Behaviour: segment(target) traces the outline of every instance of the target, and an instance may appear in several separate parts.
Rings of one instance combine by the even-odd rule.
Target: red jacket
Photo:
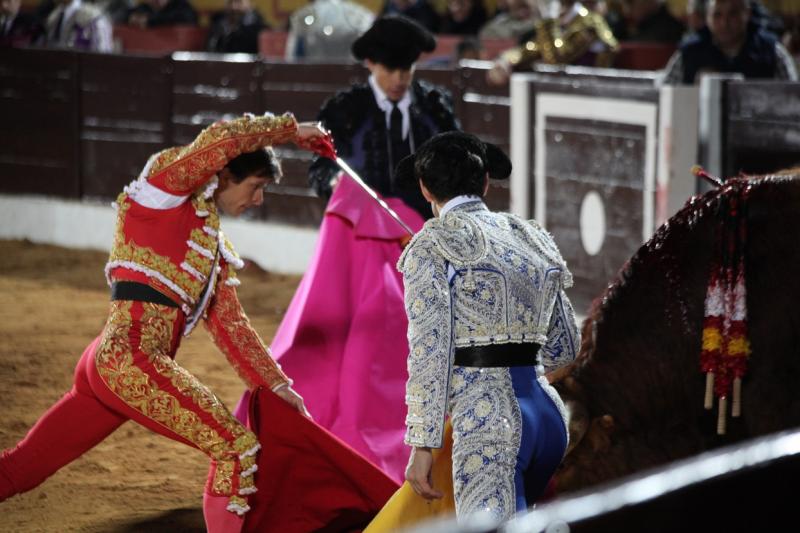
[[[295,138],[298,127],[293,115],[246,117],[218,122],[206,128],[189,146],[169,148],[152,156],[138,179],[129,185],[117,198],[118,220],[110,256],[106,269],[107,281],[133,281],[147,284],[179,304],[188,317],[184,335],[188,334],[202,317],[215,342],[249,386],[266,385],[273,389],[290,381],[271,357],[268,349],[251,326],[238,300],[235,287],[239,284],[234,271],[244,265],[221,230],[213,194],[217,185],[216,174],[235,157],[268,145],[286,142]]]

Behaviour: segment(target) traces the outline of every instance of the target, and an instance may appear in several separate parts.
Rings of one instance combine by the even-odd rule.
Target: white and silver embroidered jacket
[[[564,292],[572,283],[572,277],[551,236],[534,221],[528,221],[507,213],[493,213],[480,201],[459,205],[441,217],[429,220],[409,244],[398,262],[398,269],[404,277],[409,347],[407,392],[406,445],[440,448],[449,401],[455,349],[466,346],[531,342],[542,345],[535,364],[542,365],[540,372],[553,370],[574,360],[580,345],[580,337],[572,307]]]

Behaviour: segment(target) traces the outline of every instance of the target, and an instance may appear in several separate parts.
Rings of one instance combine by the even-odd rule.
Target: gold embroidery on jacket
[[[191,230],[190,235],[190,240],[208,251],[213,256],[216,250],[217,244],[217,240],[213,237],[204,232],[202,228],[196,228]]]
[[[185,262],[196,271],[200,273],[203,277],[200,281],[204,285],[211,271],[213,259],[206,256],[191,248],[188,248],[185,258]],[[199,278],[193,275],[194,280]]]
[[[202,275],[205,279],[200,279],[181,267],[168,257],[159,254],[149,247],[140,246],[132,240],[126,242],[125,226],[128,212],[131,206],[131,202],[126,193],[121,193],[117,200],[119,208],[117,225],[109,261],[133,263],[157,272],[176,285],[194,301],[198,300],[211,271],[213,259],[203,255],[187,245],[184,260],[188,265]],[[215,231],[219,231],[219,219],[215,203],[207,200],[196,194],[191,200],[195,211],[208,212],[204,225]],[[190,230],[190,238],[214,255],[216,251],[217,243],[215,238],[208,235],[200,228]]]
[[[233,491],[232,482],[235,469],[235,462],[229,461],[217,461],[212,484],[212,489],[213,493],[223,495],[230,495]]]
[[[163,275],[182,289],[194,300],[198,298],[203,286],[203,282],[177,266],[168,257],[160,255],[148,247],[140,247],[134,241],[121,245],[115,245],[111,252],[110,261],[118,261],[131,262],[157,272]],[[210,259],[208,266],[205,271],[210,273]],[[200,268],[194,267],[199,271],[205,274]]]
[[[218,287],[214,302],[209,309],[209,316],[205,324],[217,345],[240,376],[251,389],[264,384],[271,388],[290,381],[269,354],[268,349],[250,323],[237,298],[235,288],[221,283]],[[232,269],[230,265],[225,265],[221,278],[227,280]],[[252,374],[247,368],[251,368],[262,379],[264,383],[254,383]]]

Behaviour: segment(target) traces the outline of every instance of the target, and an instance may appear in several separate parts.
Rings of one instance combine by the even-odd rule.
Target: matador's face
[[[410,86],[413,80],[415,65],[412,64],[410,68],[390,68],[385,65],[367,60],[366,64],[377,84],[390,100],[394,102],[398,102],[404,97]]]
[[[227,215],[237,217],[244,213],[247,209],[260,206],[264,200],[264,187],[270,182],[270,178],[255,176],[249,176],[240,182],[236,182],[228,175],[221,173],[219,181],[219,186],[215,195],[215,200],[218,207]]]

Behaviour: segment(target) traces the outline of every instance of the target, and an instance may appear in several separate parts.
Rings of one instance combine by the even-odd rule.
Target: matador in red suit
[[[227,498],[227,510],[241,515],[249,509],[247,495],[255,492],[253,477],[259,445],[255,435],[237,420],[209,389],[173,360],[181,340],[202,320],[219,348],[250,388],[268,387],[300,411],[305,411],[302,399],[291,388],[291,381],[281,370],[243,312],[235,290],[239,284],[234,271],[244,265],[220,229],[219,211],[234,216],[262,203],[265,183],[280,177],[280,167],[269,145],[292,141],[309,149],[323,134],[317,125],[298,124],[291,114],[281,115],[247,116],[210,125],[188,146],[166,149],[152,156],[138,179],[123,190],[116,202],[118,220],[106,273],[112,292],[109,316],[103,331],[86,349],[76,367],[73,387],[40,418],[20,443],[0,455],[0,501],[33,488],[104,439],[129,418],[172,439],[193,446],[210,456],[214,465],[206,489],[207,495]]]

